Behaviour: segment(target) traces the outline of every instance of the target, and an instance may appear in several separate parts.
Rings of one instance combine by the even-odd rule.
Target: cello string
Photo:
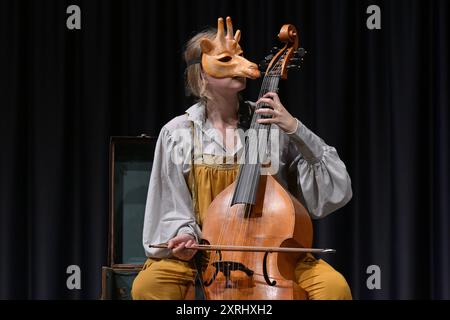
[[[243,214],[243,219],[241,219],[241,224],[239,229],[242,231],[243,226],[246,231],[244,232],[239,232],[236,240],[242,242],[240,238],[245,239],[247,232],[249,224],[246,218],[245,220],[246,212],[244,211],[252,207],[243,205],[245,206],[239,206],[237,210],[233,210],[235,214],[232,215],[231,219],[226,219],[227,223],[221,227],[221,233],[219,236],[219,244],[223,242],[225,231],[230,229],[230,225],[236,224],[232,222],[237,219]],[[269,72],[269,75],[264,78],[259,98],[269,91],[273,91],[277,78],[273,76],[273,72]],[[251,128],[259,128],[263,126],[256,122],[259,116],[255,113],[253,113]],[[248,148],[249,141],[247,138],[244,144],[246,148],[244,151],[244,163],[249,159],[245,153]],[[244,186],[248,187],[249,183],[251,177],[246,177],[244,174]],[[256,109],[267,106],[263,104],[258,106],[257,104]],[[217,256],[216,252],[212,260],[215,260]],[[232,258],[233,265],[237,259]],[[264,124],[264,128],[267,129],[267,125]],[[228,205],[227,211],[229,211],[230,206]],[[277,61],[276,68],[279,64]],[[227,214],[227,218],[231,215]],[[260,228],[260,222],[259,224],[258,229]]]
[[[264,156],[264,148],[265,142],[261,139],[266,139],[267,129],[269,129],[265,125],[262,129],[258,122],[256,128],[258,135],[258,161],[262,164],[263,159],[259,157]],[[252,224],[252,231],[258,234],[263,222],[265,217],[261,215],[261,218],[257,218]],[[248,256],[250,260],[251,265],[256,265],[255,263],[262,260],[260,258],[261,254],[259,253],[254,253]],[[269,85],[268,92],[273,91],[274,88],[275,78],[273,75],[270,79]],[[255,245],[259,244],[259,241],[264,241],[264,239],[259,240],[261,239],[254,237],[249,245]],[[273,73],[276,73],[276,68],[274,68]],[[261,116],[261,118],[265,118],[265,116]],[[267,106],[264,103],[263,107]],[[254,186],[257,188],[259,186]],[[263,243],[260,244],[263,245]]]
[[[219,236],[218,239],[219,244],[224,244],[224,235],[229,233],[225,231],[229,231],[230,225],[234,225],[234,220],[236,220],[236,215],[240,215],[241,214],[240,210],[242,206],[238,206],[237,210],[231,210],[235,212],[235,214],[229,214],[231,201],[231,197],[230,199],[230,203],[228,204],[226,217],[227,217],[225,225],[221,227],[221,231]],[[217,252],[214,252],[212,259],[209,259],[208,266],[208,267],[219,258]],[[268,78],[266,77],[265,76],[262,86],[264,91],[267,86]],[[245,151],[244,153],[244,162],[245,160]],[[238,235],[242,235],[241,231]],[[232,260],[235,261],[234,257]],[[245,146],[245,141],[243,145]]]
[[[268,90],[266,91],[276,91],[278,85],[279,79],[280,65],[278,62],[271,72],[272,74],[269,81]],[[260,261],[262,257],[260,253],[255,253],[246,256],[249,261],[246,261],[246,263],[250,262],[252,265],[256,265],[256,260]],[[270,124],[261,124],[257,123],[256,127],[258,128],[258,138],[259,136],[260,129],[266,130],[268,131],[266,136],[260,138],[270,139]],[[262,219],[256,219],[252,223],[253,229],[252,231],[258,234],[262,227]],[[259,150],[260,147],[263,148],[267,146],[267,143],[258,144],[258,155],[264,155],[266,150]],[[256,245],[265,245],[262,243],[257,243],[258,239],[257,240],[254,236],[252,242],[251,240],[251,245],[255,246]],[[247,234],[247,229],[249,224],[247,224],[246,230],[243,234]],[[266,94],[264,91],[262,95]],[[264,239],[261,240],[264,241]]]
[[[236,211],[236,219],[240,219],[239,227],[239,231],[237,235],[233,240],[232,244],[238,244],[244,241],[240,239],[245,239],[246,232],[242,232],[245,230],[246,231],[249,223],[245,217],[247,213],[249,206],[247,205],[240,205]],[[270,75],[269,77],[266,75],[263,80],[259,96],[260,97],[264,94],[268,87],[270,87]],[[249,143],[249,139],[246,139],[244,143],[245,147],[244,152],[244,164],[246,164],[250,158],[248,153],[249,151],[248,147]],[[245,190],[249,185],[249,181],[251,177],[247,177],[248,173],[243,172],[244,174],[238,177],[244,179],[243,186],[244,184]],[[238,260],[236,257],[237,255],[246,256],[241,253],[233,252],[232,255],[232,259],[233,269],[235,269],[234,263]],[[255,122],[255,117],[256,113],[254,113],[252,119],[252,123],[249,129],[253,130]],[[256,110],[258,107],[256,105]]]
[[[273,91],[277,88],[280,77],[281,76],[276,73],[280,71],[280,65],[278,62],[275,67],[269,75],[268,77],[265,77],[263,83],[259,98],[263,96],[266,92]],[[252,208],[249,206],[240,206],[232,213],[236,213],[232,217],[231,221],[238,219],[241,215],[243,210],[243,219],[237,222],[241,222],[240,231],[244,225],[245,232],[238,232],[238,237],[232,238],[241,243],[241,238],[245,239],[249,237],[246,237],[250,223],[244,218],[246,215],[246,210]],[[260,116],[255,113],[252,118],[252,123],[251,128],[256,129],[257,133],[259,129],[264,129],[269,132],[263,137],[270,140],[270,134],[271,124],[262,124],[255,122]],[[268,151],[263,149],[268,147],[267,143],[259,144],[257,149],[258,155],[263,155],[266,160],[266,156]],[[257,224],[251,223],[254,228],[256,229],[251,231],[259,231],[262,227],[262,220],[256,220]],[[247,188],[251,183],[248,182],[255,182],[251,178],[244,175],[244,186]],[[254,261],[258,255],[254,254],[250,256],[248,255],[242,255],[246,260],[252,257]],[[256,105],[256,109],[268,106],[265,104]],[[247,151],[249,142],[248,138],[244,143]],[[232,263],[235,263],[239,261],[233,257]],[[254,243],[258,240],[254,237],[252,243]],[[244,154],[244,159],[245,161],[249,160]],[[223,293],[233,293],[226,290]],[[259,145],[263,148],[260,152]],[[257,161],[262,160],[257,157]],[[219,286],[215,288],[219,291]]]
[[[262,91],[261,89],[260,97],[264,96],[264,94],[275,89],[278,81],[277,72],[279,69],[279,62],[277,62],[274,68],[269,73],[268,81],[264,85]],[[245,239],[250,240],[250,244],[256,245],[256,241],[255,237],[251,237],[247,236],[250,224],[250,220],[246,219],[242,219],[243,224],[245,224],[244,230],[238,233]],[[250,261],[251,265],[256,265],[253,263],[261,255],[257,253],[245,254],[246,259],[242,261],[246,266]],[[261,228],[261,219],[256,219],[251,222],[253,227],[252,231],[256,231]],[[260,131],[256,131],[258,136],[258,150],[257,148],[258,156],[264,153],[260,151],[260,147],[266,146],[264,144],[260,145],[259,141],[262,137],[259,136]],[[244,214],[248,216],[252,208],[247,205]],[[263,130],[268,130],[267,125],[265,125]],[[270,136],[268,135],[263,138],[267,138]],[[266,104],[262,104],[263,108]],[[257,187],[256,185],[251,187]],[[256,122],[256,116],[255,119]]]
[[[228,234],[229,225],[231,224],[231,220],[227,220],[227,222],[221,229],[221,233],[219,237],[220,240],[222,240],[224,234]],[[245,164],[246,160],[246,150],[248,150],[248,140],[246,140],[244,135],[243,148],[244,146],[244,151],[242,155]],[[265,90],[267,86],[268,81],[268,77],[264,77],[261,91]],[[237,178],[240,178],[245,180],[245,176],[243,177],[242,178],[242,173],[240,169]],[[255,123],[254,117],[252,117],[252,124],[250,127]],[[246,183],[243,184],[246,185]]]
[[[238,233],[239,237],[237,237],[236,241],[243,243],[247,239],[251,239],[251,237],[247,237],[250,220],[247,218],[252,209],[250,205],[244,205],[238,214],[241,217],[240,230]],[[267,92],[271,89],[273,82],[273,72],[269,71],[265,77],[260,91],[259,98],[260,98]],[[232,258],[233,263],[239,259],[236,259],[236,255],[240,254],[242,256],[248,258],[241,262],[248,265],[247,261],[245,261],[249,259],[249,256],[255,256],[251,254],[242,255],[242,253],[234,253]],[[244,176],[244,182],[243,184],[245,188],[252,187],[256,187],[249,184],[250,180],[254,184],[254,180],[250,177]],[[256,124],[256,120],[258,116],[255,112],[252,118],[252,122],[251,129],[254,130]],[[246,151],[249,152],[249,139],[245,142]],[[249,154],[246,154],[246,163],[250,160]],[[261,105],[256,105],[257,110]],[[258,133],[256,130],[256,136]]]

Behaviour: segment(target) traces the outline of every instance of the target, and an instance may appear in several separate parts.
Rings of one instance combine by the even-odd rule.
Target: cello
[[[260,174],[265,164],[258,156],[256,163],[250,161],[250,142],[247,134],[244,145],[244,163],[240,165],[236,181],[222,191],[210,204],[202,228],[202,243],[191,248],[209,252],[208,261],[201,272],[203,294],[208,300],[290,300],[307,298],[305,291],[296,283],[295,274],[296,263],[308,252],[324,253],[335,252],[331,249],[311,249],[313,234],[312,223],[308,212],[304,206],[278,182],[276,176]],[[265,58],[267,66],[259,95],[259,99],[268,92],[277,92],[280,79],[287,79],[288,69],[299,67],[299,63],[306,51],[299,47],[298,33],[294,25],[286,24],[281,29],[278,35],[283,47]],[[249,131],[257,132],[260,140],[258,154],[266,154],[271,126],[258,123],[257,118],[265,116],[254,113]],[[268,108],[267,104],[258,104],[256,108]],[[151,246],[157,248],[166,248],[165,244]],[[187,295],[188,299],[192,297],[192,289]]]

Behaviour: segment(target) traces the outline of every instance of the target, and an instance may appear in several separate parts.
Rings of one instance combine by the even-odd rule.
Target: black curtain
[[[301,71],[289,73],[289,79],[281,85],[280,96],[287,109],[329,144],[336,147],[351,176],[354,195],[350,203],[330,216],[315,223],[315,246],[336,248],[337,254],[324,258],[346,277],[356,299],[450,299],[449,138],[449,1],[421,1],[407,0],[385,1],[308,0],[190,1],[79,1],[0,1],[0,299],[96,299],[100,297],[101,266],[106,264],[108,213],[108,162],[109,136],[117,135],[157,134],[165,123],[188,108],[191,102],[184,94],[182,52],[183,44],[198,30],[216,23],[217,17],[230,15],[243,34],[241,43],[249,60],[260,61],[277,42],[276,36],[282,24],[291,23],[299,28],[302,45],[308,52]],[[74,263],[82,269],[82,289],[71,291],[66,288],[66,268]],[[73,3],[81,7],[81,30],[68,30],[66,8]],[[381,30],[368,30],[366,8],[374,3],[381,8]],[[368,290],[366,268],[377,264],[381,270],[381,290]],[[247,99],[256,100],[260,81],[251,81],[245,95]]]

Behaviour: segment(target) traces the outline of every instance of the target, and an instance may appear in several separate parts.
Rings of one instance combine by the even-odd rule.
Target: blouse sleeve
[[[172,158],[176,140],[171,135],[164,126],[158,138],[155,150],[154,159],[149,185],[145,211],[143,234],[143,244],[147,257],[164,258],[171,256],[169,249],[161,249],[149,248],[149,244],[157,244],[166,242],[178,234],[187,233],[192,235],[198,240],[202,234],[195,220],[192,207],[192,198],[183,174],[183,163],[177,164]]]
[[[288,155],[289,175],[295,175],[297,191],[303,198],[303,200],[312,218],[317,219],[324,217],[343,206],[351,199],[352,195],[351,181],[346,169],[345,164],[341,161],[335,148],[327,145],[321,138],[316,135],[297,119],[298,123],[297,131],[287,135],[289,138]]]

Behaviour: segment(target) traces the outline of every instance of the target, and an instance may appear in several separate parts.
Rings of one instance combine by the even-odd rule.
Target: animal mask
[[[200,44],[202,51],[202,56],[201,61],[204,71],[211,76],[218,78],[237,77],[245,77],[253,79],[260,77],[260,73],[256,64],[249,61],[242,56],[243,52],[239,44],[240,36],[241,34],[239,29],[233,37],[233,28],[231,18],[227,16],[226,20],[227,26],[227,33],[225,37],[224,22],[222,18],[218,18],[218,24],[217,33],[215,39],[212,41],[206,38],[201,39]]]

